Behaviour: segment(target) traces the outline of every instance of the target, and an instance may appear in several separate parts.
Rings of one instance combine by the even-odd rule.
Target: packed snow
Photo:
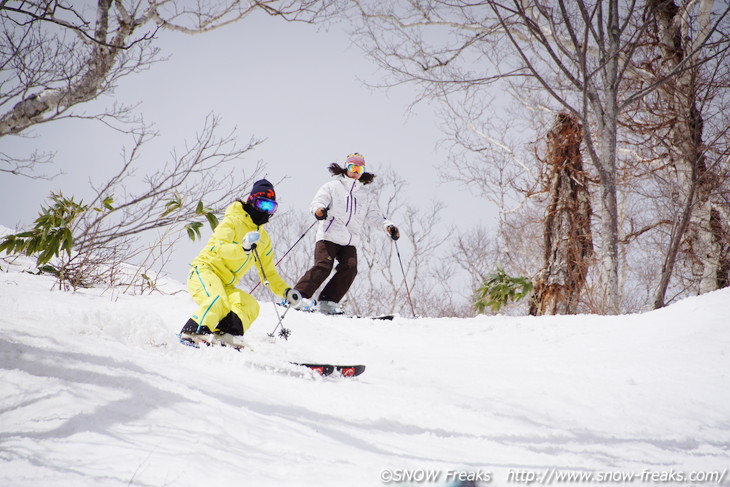
[[[241,352],[223,348],[196,349],[180,345],[176,334],[195,307],[181,282],[165,282],[165,293],[130,296],[117,289],[84,289],[73,292],[58,292],[51,277],[27,273],[31,261],[20,259],[14,263],[0,262],[0,384],[0,486],[287,486],[490,485],[608,483],[642,485],[730,485],[730,288],[691,298],[658,311],[626,316],[488,317],[461,319],[395,317],[393,321],[331,317],[292,311],[283,320],[292,333],[289,340],[268,337],[277,323],[274,301],[261,303],[261,314],[246,337],[254,350]],[[321,377],[291,361],[309,361],[368,365],[364,374],[356,378]]]

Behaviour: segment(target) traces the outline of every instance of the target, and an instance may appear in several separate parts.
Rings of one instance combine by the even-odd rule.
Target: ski
[[[393,315],[383,315],[371,316],[351,315],[341,315],[350,318],[362,319],[379,320],[387,320],[391,321],[396,317]]]
[[[291,362],[294,365],[306,367],[314,371],[323,376],[329,376],[335,373],[343,377],[355,377],[360,375],[365,371],[366,365],[341,365],[317,363],[303,363]]]
[[[182,333],[177,336],[181,344],[198,349],[203,347],[216,346],[232,348],[238,351],[246,350],[253,351],[252,347],[240,337],[224,333],[219,333],[199,335],[195,334]],[[290,362],[293,365],[305,367],[317,373],[322,376],[330,376],[334,375],[344,377],[355,377],[361,375],[365,370],[365,365],[344,365],[324,363],[308,363]]]
[[[396,316],[391,314],[373,315],[351,315],[344,313],[331,313],[333,314],[322,313],[322,316],[329,316],[359,319],[384,320],[393,320]],[[315,307],[313,308],[294,308],[293,307],[294,311],[306,313],[319,313],[318,309]],[[288,307],[285,301],[281,301],[276,304],[282,307]]]

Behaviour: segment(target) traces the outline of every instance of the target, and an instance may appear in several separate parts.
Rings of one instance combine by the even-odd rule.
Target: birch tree
[[[684,65],[675,75],[660,84],[658,89],[644,99],[627,114],[626,127],[643,141],[639,148],[649,167],[653,163],[669,190],[662,196],[678,201],[673,215],[665,215],[670,223],[666,248],[654,300],[654,308],[663,307],[679,259],[687,262],[691,276],[691,290],[699,294],[729,285],[729,276],[727,190],[730,167],[728,159],[730,141],[727,91],[730,86],[730,39],[726,30],[728,22],[721,24],[711,42],[703,42],[714,28],[712,12],[714,1],[683,2],[650,0],[653,16],[643,45],[634,63],[646,75],[633,82],[639,87],[666,79],[666,73]]]

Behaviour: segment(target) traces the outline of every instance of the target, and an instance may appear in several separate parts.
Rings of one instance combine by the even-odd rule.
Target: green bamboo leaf
[[[166,209],[163,213],[162,215],[163,217],[168,215],[173,212],[179,210],[183,205],[182,200],[178,197],[174,198],[176,199],[171,200],[166,203]]]
[[[497,271],[487,276],[483,281],[483,285],[475,291],[475,298],[473,306],[478,313],[482,313],[488,306],[494,313],[510,302],[517,302],[524,298],[532,291],[533,287],[531,280],[523,276],[517,277],[510,277],[501,267],[497,267]]]
[[[14,250],[16,243],[12,238],[6,237],[5,237],[1,243],[0,241],[0,252],[13,253],[15,253],[15,250]]]
[[[114,201],[114,198],[111,196],[109,196],[104,200],[103,205],[104,207],[110,211],[113,211],[114,209],[113,205]]]
[[[215,214],[211,212],[207,212],[205,215],[211,228],[211,230],[215,230],[219,223],[219,221],[215,215]]]
[[[51,249],[47,249],[44,251],[37,257],[36,262],[38,266],[41,266],[48,263],[54,255]]]
[[[73,244],[73,236],[71,231],[69,228],[65,228],[63,238],[62,236],[63,242],[63,250],[66,250],[67,254],[70,259],[71,256],[71,252]]]
[[[60,276],[60,271],[55,266],[48,264],[42,266],[38,268],[40,272],[45,273],[58,277]]]
[[[200,222],[192,222],[185,226],[189,237],[193,242],[198,238],[202,238],[201,234],[200,229],[204,224]]]

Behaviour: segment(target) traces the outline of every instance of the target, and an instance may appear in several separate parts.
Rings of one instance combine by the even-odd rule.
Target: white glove
[[[242,243],[242,247],[245,252],[248,253],[256,247],[256,242],[260,241],[260,236],[259,232],[255,231],[251,231],[245,235]]]
[[[284,297],[288,304],[288,306],[294,307],[298,305],[301,301],[302,297],[299,291],[295,289],[289,288],[284,292]]]

